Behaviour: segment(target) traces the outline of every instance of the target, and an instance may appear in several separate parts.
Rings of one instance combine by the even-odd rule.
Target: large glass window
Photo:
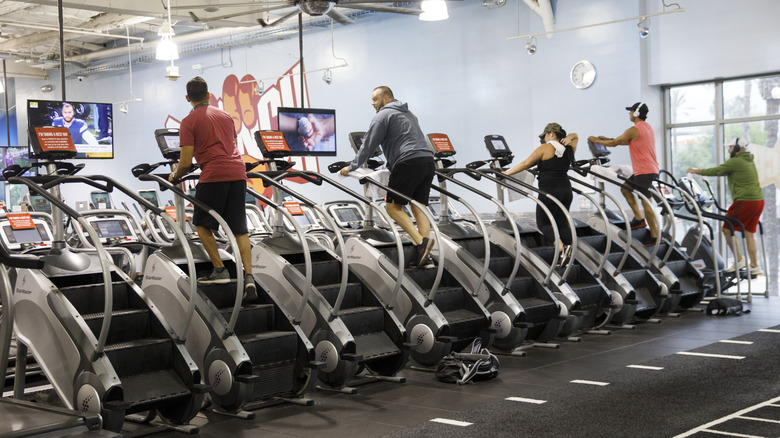
[[[710,167],[714,166],[716,162],[715,149],[715,132],[713,126],[693,126],[687,127],[674,128],[670,130],[670,150],[673,157],[671,172],[676,176],[684,176],[689,167],[702,168]]]
[[[706,121],[710,121],[715,119],[715,86],[711,83],[686,86],[682,86],[671,88],[669,94],[671,113],[671,123],[677,124]]]

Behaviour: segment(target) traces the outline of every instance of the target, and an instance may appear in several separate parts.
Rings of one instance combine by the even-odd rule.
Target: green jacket
[[[763,200],[763,194],[759,182],[753,154],[747,152],[742,152],[718,166],[711,168],[701,170],[702,176],[726,176],[730,192],[734,201],[756,201]]]

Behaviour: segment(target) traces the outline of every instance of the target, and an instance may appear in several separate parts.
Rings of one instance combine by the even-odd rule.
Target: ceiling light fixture
[[[172,38],[175,35],[171,18],[170,0],[167,3],[168,20],[162,24],[157,34],[161,37],[157,47],[156,56],[157,60],[171,61],[179,59],[178,47]]]
[[[525,46],[526,51],[529,55],[533,55],[535,54],[537,50],[536,41],[536,37],[530,37]]]
[[[649,22],[648,22],[646,17],[643,17],[639,22],[637,25],[638,30],[640,38],[646,38],[650,33]]]
[[[444,0],[424,0],[421,5],[422,12],[419,16],[419,19],[423,21],[438,21],[445,20],[449,18],[447,7]]]

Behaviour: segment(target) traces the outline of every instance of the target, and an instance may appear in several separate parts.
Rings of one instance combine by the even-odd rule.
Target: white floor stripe
[[[584,384],[600,386],[606,386],[610,384],[607,382],[603,382],[584,380],[573,380],[569,382],[572,383]]]
[[[546,400],[540,400],[527,398],[517,397],[509,397],[504,400],[510,401],[521,402],[525,403],[538,404],[543,404],[547,402]]]
[[[24,394],[28,394],[36,392],[45,391],[53,389],[53,386],[50,384],[46,384],[48,385],[44,385],[35,387],[31,387],[25,388],[24,393]],[[13,395],[14,391],[12,389],[11,391],[7,391],[2,393],[2,397],[9,397]]]
[[[776,406],[776,403],[780,402],[780,396],[762,403],[749,407],[725,417],[713,421],[678,435],[673,438],[683,438],[691,436],[703,431],[709,432],[713,433],[708,428],[732,419],[742,416],[742,415],[766,406]]]
[[[628,368],[634,368],[639,369],[652,370],[656,371],[665,369],[664,368],[664,367],[651,366],[641,365],[627,365]]]
[[[748,341],[728,340],[721,340],[717,342],[724,343],[733,344],[748,345],[752,345],[753,343],[752,341]]]
[[[429,421],[434,422],[445,424],[463,427],[469,426],[473,424],[473,423],[447,419],[441,418],[435,418]]]
[[[748,420],[763,422],[771,423],[780,424],[780,420],[776,420],[763,418],[755,417],[743,416],[739,416],[741,417],[736,417],[738,418]]]
[[[734,437],[745,438],[765,438],[767,437],[751,435],[728,432],[712,430],[703,430],[702,432],[714,434]]]
[[[689,352],[679,352],[675,354],[684,355],[704,357],[731,359],[740,360],[745,359],[745,356],[735,356],[731,355],[711,354],[703,353]]]
[[[776,333],[780,333],[780,330],[776,329],[760,329],[759,332]]]

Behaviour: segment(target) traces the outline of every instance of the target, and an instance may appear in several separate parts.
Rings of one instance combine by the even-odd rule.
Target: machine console
[[[45,220],[38,218],[31,217],[30,213],[9,213],[0,218],[0,239],[5,247],[11,252],[16,252],[31,248],[42,248],[51,247],[52,239],[52,232]]]
[[[95,231],[103,244],[109,244],[125,242],[137,242],[139,239],[128,219],[123,217],[87,217],[86,220],[92,227]]]

